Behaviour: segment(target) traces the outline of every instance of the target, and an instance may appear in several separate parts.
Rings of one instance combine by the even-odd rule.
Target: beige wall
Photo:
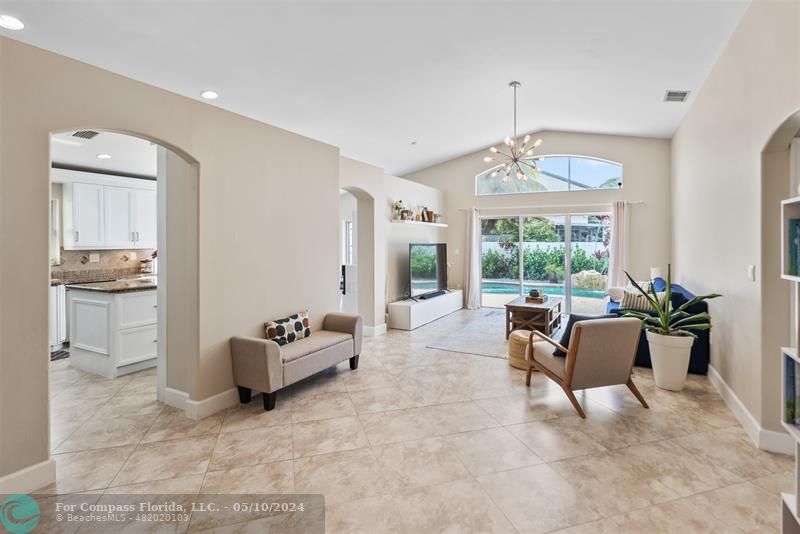
[[[339,149],[5,38],[0,39],[0,251],[0,293],[0,476],[44,460],[48,457],[48,360],[47,333],[48,263],[49,133],[89,127],[135,132],[189,153],[199,164],[199,280],[197,377],[190,397],[199,401],[232,387],[228,339],[233,334],[258,335],[265,319],[308,307],[317,326],[324,313],[338,308],[337,231],[332,222],[338,219]]]
[[[571,154],[598,157],[622,163],[624,186],[622,190],[539,193],[514,195],[475,196],[475,176],[489,167],[482,160],[489,150],[483,150],[409,174],[406,178],[427,184],[443,191],[446,197],[447,234],[449,261],[452,265],[450,280],[451,287],[463,288],[463,252],[465,244],[465,208],[474,207],[511,215],[524,211],[504,208],[527,207],[529,213],[575,213],[600,210],[576,207],[577,205],[600,204],[608,207],[602,211],[610,211],[610,204],[616,200],[640,201],[645,203],[631,206],[630,268],[636,277],[648,277],[650,266],[664,266],[669,262],[670,240],[669,216],[670,212],[669,187],[670,157],[669,140],[560,132],[542,132],[535,135],[544,139],[538,154]]]
[[[409,282],[408,245],[412,243],[437,243],[446,241],[446,228],[402,224],[387,222],[385,238],[387,250],[387,287],[386,298],[389,303],[402,298]],[[385,174],[385,200],[383,204],[385,220],[391,221],[393,214],[392,203],[401,199],[408,208],[424,206],[438,213],[445,209],[444,193],[439,190],[419,183]]]
[[[713,321],[712,365],[763,427],[778,430],[779,405],[777,399],[779,380],[778,345],[787,341],[786,327],[771,328],[770,323],[783,324],[788,320],[788,283],[777,281],[777,198],[789,194],[787,177],[777,178],[774,171],[783,165],[779,160],[764,161],[768,173],[762,171],[762,152],[775,131],[792,114],[800,109],[800,2],[757,0],[751,5],[694,101],[672,141],[673,260],[678,278],[695,292],[720,292],[726,296],[710,304]],[[754,282],[747,278],[747,265],[755,265],[758,274]]]
[[[166,278],[166,291],[159,291],[159,301],[161,306],[166,308],[166,325],[159,325],[160,329],[166,326],[167,353],[166,366],[166,387],[188,393],[195,389],[199,335],[199,264],[198,260],[199,236],[198,190],[199,185],[197,164],[188,162],[173,152],[159,146],[157,168],[159,184],[159,193],[164,195],[166,222],[163,235],[166,243],[166,251],[162,245],[160,264],[167,268],[159,273],[159,285]]]

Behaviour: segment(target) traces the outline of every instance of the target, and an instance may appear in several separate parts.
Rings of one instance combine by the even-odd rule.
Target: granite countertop
[[[67,284],[66,287],[71,289],[84,290],[113,293],[118,293],[157,289],[156,277],[147,277],[128,279],[124,279],[113,281]]]

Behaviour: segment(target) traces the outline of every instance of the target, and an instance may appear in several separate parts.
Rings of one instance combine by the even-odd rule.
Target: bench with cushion
[[[282,345],[272,340],[249,337],[232,337],[230,341],[233,364],[234,379],[239,391],[240,402],[246,403],[250,402],[252,390],[263,392],[264,410],[272,410],[275,406],[277,391],[281,389],[348,359],[353,370],[357,368],[362,342],[362,321],[360,316],[340,313],[329,313],[324,319],[322,329],[307,337]]]

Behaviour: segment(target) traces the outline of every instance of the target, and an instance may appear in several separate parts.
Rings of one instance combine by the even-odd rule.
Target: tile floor
[[[112,380],[100,379],[71,368],[68,359],[51,363],[52,448],[57,464],[57,482],[41,491],[45,493],[101,492],[262,493],[323,493],[326,498],[326,530],[335,533],[510,532],[543,533],[778,532],[779,492],[792,488],[792,458],[757,451],[705,377],[691,376],[687,388],[679,394],[656,389],[648,369],[636,369],[635,380],[652,409],[645,411],[624,387],[596,389],[578,395],[589,417],[581,421],[559,389],[537,374],[530,390],[524,386],[524,373],[510,368],[504,360],[426,349],[429,341],[470,321],[474,313],[464,310],[413,332],[390,331],[386,336],[365,339],[359,370],[350,372],[348,362],[279,393],[275,411],[263,412],[261,397],[200,421],[189,420],[176,410],[157,402],[154,370]]]

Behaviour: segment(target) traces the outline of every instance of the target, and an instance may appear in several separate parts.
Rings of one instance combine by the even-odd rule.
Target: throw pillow
[[[624,295],[625,289],[620,287],[609,287],[606,291],[606,295],[608,295],[611,301],[619,303],[622,299]]]
[[[620,310],[631,310],[647,312],[653,312],[655,311],[646,297],[637,291],[625,291],[624,295],[620,304]],[[666,294],[663,292],[657,294],[659,301],[663,301]]]
[[[266,337],[271,340],[277,342],[280,346],[312,335],[309,327],[308,310],[279,319],[265,323]]]
[[[571,334],[574,324],[581,321],[597,319],[614,318],[618,316],[613,314],[607,315],[588,315],[570,314],[563,333],[559,342],[559,344],[566,348],[569,348]],[[565,357],[567,354],[556,347],[553,353],[554,356]]]

